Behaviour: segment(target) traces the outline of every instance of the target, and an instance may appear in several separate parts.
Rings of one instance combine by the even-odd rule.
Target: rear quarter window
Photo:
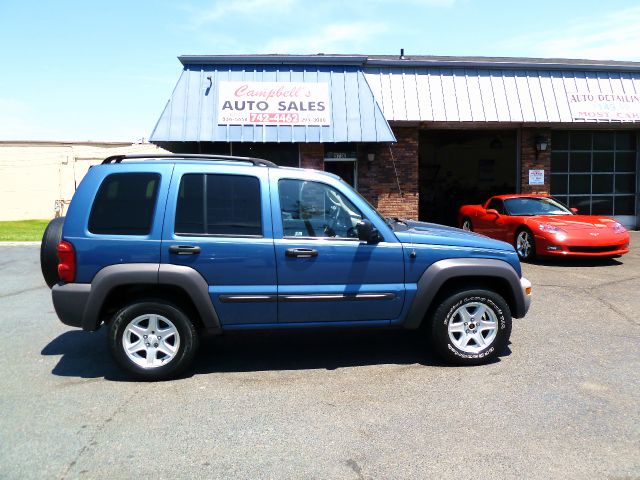
[[[156,173],[118,173],[107,176],[103,181],[95,198],[90,215],[88,228],[91,233],[98,234],[131,235],[148,235],[151,230],[160,180],[160,175]]]

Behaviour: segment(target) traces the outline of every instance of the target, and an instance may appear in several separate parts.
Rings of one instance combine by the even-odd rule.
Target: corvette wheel
[[[518,232],[516,237],[515,248],[520,260],[524,261],[528,261],[532,260],[535,256],[535,245],[532,233],[527,229],[523,229]]]
[[[473,231],[473,229],[471,221],[469,218],[465,218],[463,221],[462,226],[462,230],[467,231]]]

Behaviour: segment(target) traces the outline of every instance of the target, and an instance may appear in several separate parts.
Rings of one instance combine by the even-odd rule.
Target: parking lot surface
[[[204,341],[192,369],[181,379],[160,383],[128,382],[108,355],[104,331],[88,333],[66,327],[58,321],[40,273],[38,246],[5,246],[0,264],[0,303],[2,334],[0,361],[0,479],[51,478],[311,478],[332,479],[575,478],[632,479],[640,477],[640,234],[632,231],[632,252],[620,259],[583,262],[547,262],[524,265],[524,273],[534,284],[534,302],[526,319],[515,320],[509,351],[492,365],[464,368],[445,366],[423,348],[423,338],[410,332],[348,332],[264,333],[227,336]]]

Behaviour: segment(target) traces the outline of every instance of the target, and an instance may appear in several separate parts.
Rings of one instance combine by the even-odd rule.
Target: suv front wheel
[[[112,354],[119,365],[138,378],[146,380],[162,380],[177,376],[190,365],[198,345],[198,336],[194,326],[186,315],[174,305],[157,300],[148,300],[130,304],[116,313],[109,329],[108,342]]]
[[[475,289],[454,293],[447,297],[435,311],[432,321],[432,341],[437,352],[447,361],[461,365],[476,365],[488,363],[501,354],[507,348],[512,326],[512,319],[509,307],[501,296],[494,292],[487,290]]]

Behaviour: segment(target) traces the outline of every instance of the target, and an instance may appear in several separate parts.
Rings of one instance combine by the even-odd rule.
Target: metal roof
[[[384,66],[407,67],[472,67],[476,68],[483,67],[509,69],[543,68],[547,70],[570,70],[595,71],[599,70],[640,71],[640,62],[609,60],[600,60],[553,58],[508,57],[458,56],[409,55],[398,56],[382,55],[347,55],[325,54],[320,53],[313,55],[289,55],[273,54],[251,55],[184,55],[178,57],[183,65],[229,65],[233,64],[252,65],[346,65],[377,67]]]
[[[619,122],[619,120],[584,120],[571,114],[568,94],[581,94],[634,96],[633,102],[640,96],[640,62],[498,57],[382,56],[317,54],[313,55],[232,55],[179,57],[185,68],[151,136],[150,141],[273,142],[394,142],[395,138],[387,121],[539,123]],[[218,119],[218,85],[224,81],[326,83],[329,89],[330,125],[224,125]]]
[[[362,71],[357,67],[349,64],[350,60],[337,66],[333,61],[330,66],[290,65],[286,67],[266,64],[255,66],[243,64],[209,65],[196,57],[181,57],[185,67],[172,95],[150,137],[151,142],[174,141],[231,142],[294,142],[298,143],[313,142],[395,142],[395,138],[376,101]],[[224,81],[328,83],[331,120],[329,125],[225,125],[220,123],[218,117],[218,85]]]
[[[389,67],[367,68],[363,71],[387,120],[392,121],[479,122],[585,123],[585,120],[575,120],[571,113],[567,94],[576,93],[627,95],[640,96],[640,72],[604,71],[529,69],[447,68],[433,68],[415,67],[401,68]]]

